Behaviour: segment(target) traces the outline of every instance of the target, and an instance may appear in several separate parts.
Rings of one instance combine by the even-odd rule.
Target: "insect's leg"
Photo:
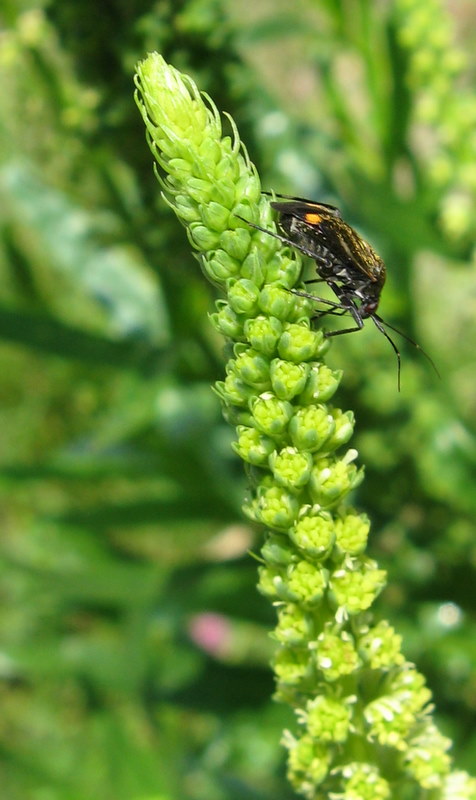
[[[315,253],[311,250],[278,233],[264,228],[238,215],[234,216],[244,222],[249,226],[259,231],[267,234],[298,251],[308,256],[313,259],[315,259]]]
[[[342,316],[348,313],[347,309],[342,310],[338,310],[326,309],[328,310],[323,310],[319,312],[318,312],[317,316],[321,317],[326,316]]]
[[[343,329],[332,331],[328,331],[325,333],[325,337],[328,338],[335,336],[346,334],[352,332],[356,332],[362,329],[363,323],[361,325],[357,325],[354,327]]]
[[[313,321],[319,319],[325,316],[341,316],[349,313],[349,308],[341,303],[337,303],[334,301],[304,292],[297,290],[289,290],[294,294],[305,297],[314,301],[322,303],[331,307],[327,309],[319,311],[312,316]],[[320,279],[319,282],[328,282],[323,279]]]
[[[342,309],[342,313],[349,313],[353,318],[356,324],[354,327],[333,331],[326,332],[326,338],[346,334],[351,332],[355,332],[362,329],[364,324],[359,308],[355,305],[352,299],[347,296],[338,285],[332,281],[328,281],[328,284],[339,299],[340,303],[336,304],[336,308]]]
[[[324,317],[331,316],[339,316],[348,312],[338,311],[329,309],[327,310],[318,311],[312,315],[311,320],[314,321],[322,320]],[[325,336],[328,336],[327,332],[324,332]]]
[[[331,307],[335,309],[344,309],[344,314],[347,310],[343,303],[338,303],[334,301],[314,295],[310,293],[298,290],[291,289],[290,292],[298,296],[304,297],[311,300],[322,303]]]
[[[290,292],[295,295],[304,297],[313,301],[322,303],[331,307],[326,310],[319,311],[311,318],[316,319],[326,315],[333,315],[340,316],[348,313],[348,308],[344,306],[340,303],[305,292],[298,290],[291,289]],[[326,282],[323,278],[312,282]]]
[[[272,198],[276,197],[276,198],[288,200],[292,200],[304,203],[305,204],[314,204],[307,199],[299,197],[273,192],[264,191],[261,193]]]
[[[263,191],[262,193],[267,196],[272,197],[277,197],[282,199],[297,200],[304,202],[309,202],[303,198],[300,198],[283,194],[275,192],[273,192]]]

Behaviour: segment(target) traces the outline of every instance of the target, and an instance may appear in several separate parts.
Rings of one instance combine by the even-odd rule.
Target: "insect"
[[[397,357],[397,384],[400,391],[401,356],[398,348],[385,329],[393,330],[422,352],[438,374],[436,367],[426,352],[412,339],[382,319],[377,313],[380,297],[386,278],[386,268],[384,262],[371,246],[343,219],[339,210],[334,206],[301,198],[278,195],[284,202],[271,201],[271,207],[279,212],[279,226],[281,233],[272,232],[245,220],[252,227],[269,234],[313,259],[316,264],[318,277],[306,283],[324,282],[331,288],[338,300],[334,302],[304,291],[292,290],[294,294],[325,304],[328,310],[319,313],[319,316],[349,314],[355,323],[352,327],[326,332],[327,337],[335,336],[357,331],[363,328],[364,320],[369,318],[390,343]]]

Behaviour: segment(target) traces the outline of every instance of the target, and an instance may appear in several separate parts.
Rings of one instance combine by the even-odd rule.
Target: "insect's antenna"
[[[397,388],[400,393],[401,387],[401,355],[396,345],[387,332],[384,327],[384,322],[377,314],[372,314],[371,317],[378,330],[382,333],[389,342],[393,349],[396,355],[397,359]],[[401,333],[389,325],[389,327],[397,333]]]
[[[424,355],[431,365],[435,372],[438,377],[441,378],[439,371],[434,362],[427,352],[415,341],[403,332],[382,319],[379,315],[373,315],[374,319],[378,320],[380,323],[398,334],[412,345],[417,349]]]
[[[264,191],[264,189],[261,193],[269,197],[276,198],[299,201],[306,203],[310,202],[304,198],[288,195],[278,193],[273,191],[274,192]]]

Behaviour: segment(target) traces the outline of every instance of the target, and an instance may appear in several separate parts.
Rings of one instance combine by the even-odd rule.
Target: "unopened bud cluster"
[[[227,419],[236,427],[235,450],[247,465],[250,487],[245,509],[247,516],[268,530],[261,554],[259,589],[277,606],[278,622],[273,635],[277,643],[274,665],[277,681],[276,696],[296,709],[297,734],[285,733],[289,777],[296,790],[308,798],[397,798],[399,786],[413,785],[416,791],[436,790],[432,797],[444,798],[448,780],[461,789],[461,799],[470,797],[471,780],[449,771],[448,742],[433,727],[430,715],[430,695],[420,674],[400,654],[400,638],[387,623],[372,624],[368,610],[385,584],[385,573],[364,553],[370,526],[367,518],[344,505],[345,498],[361,481],[364,473],[355,463],[357,452],[347,447],[354,425],[353,414],[329,405],[342,377],[322,362],[328,343],[322,331],[312,329],[310,302],[292,292],[300,277],[299,258],[281,248],[273,237],[249,227],[240,216],[273,231],[269,202],[262,197],[259,180],[232,126],[233,137],[222,136],[221,120],[210,100],[205,101],[193,83],[154,54],[138,67],[138,100],[168,202],[186,226],[190,242],[199,253],[204,273],[225,292],[210,320],[216,329],[234,343],[225,378],[215,385]]]

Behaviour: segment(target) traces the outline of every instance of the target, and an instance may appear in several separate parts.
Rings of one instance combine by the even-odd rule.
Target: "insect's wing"
[[[303,220],[307,214],[323,212],[325,214],[334,216],[341,219],[341,214],[338,208],[329,204],[308,201],[298,197],[289,197],[289,200],[295,202],[277,202],[273,201],[270,203],[271,207],[280,213],[290,215]],[[281,195],[277,196],[286,198],[289,196]]]
[[[384,263],[368,242],[363,239],[353,228],[343,221],[331,217],[322,223],[321,236],[326,237],[327,230],[331,231],[330,238],[334,254],[339,258],[344,258],[346,263],[359,272],[364,274],[374,283],[384,285],[386,271]]]
[[[373,282],[383,284],[385,277],[385,268],[383,262],[370,245],[358,235],[356,231],[343,220],[338,209],[326,204],[297,201],[284,203],[271,202],[271,206],[279,212],[283,217],[288,216],[294,217],[302,225],[306,228],[310,237],[316,237],[341,264],[365,275]]]

